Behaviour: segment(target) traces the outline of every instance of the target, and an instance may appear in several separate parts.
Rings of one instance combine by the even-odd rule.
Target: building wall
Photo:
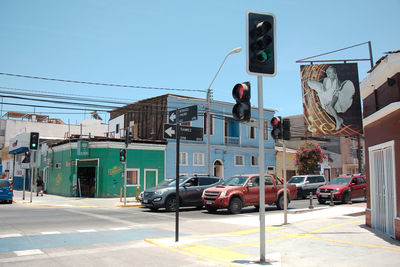
[[[48,193],[66,196],[72,196],[74,181],[77,181],[77,166],[89,160],[98,161],[98,165],[96,168],[96,176],[98,176],[98,180],[96,180],[96,190],[95,197],[119,197],[121,190],[124,186],[124,164],[119,160],[120,149],[125,148],[124,144],[107,142],[95,142],[89,144],[89,155],[86,157],[77,156],[77,143],[66,144],[55,147],[49,149],[48,157],[52,163],[47,168],[46,188]],[[139,190],[143,192],[145,184],[145,169],[152,169],[157,170],[158,176],[157,183],[164,180],[165,160],[165,146],[161,145],[149,144],[144,145],[136,144],[130,144],[127,149],[127,169],[139,169]],[[127,186],[127,196],[136,196],[137,190],[136,186]],[[56,168],[56,163],[60,163],[62,168]]]

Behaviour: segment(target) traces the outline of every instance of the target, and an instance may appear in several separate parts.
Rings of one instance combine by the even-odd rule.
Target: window
[[[204,166],[204,153],[193,153],[193,166]]]
[[[249,182],[250,182],[252,183],[254,187],[259,187],[259,176],[254,176],[256,177],[252,177]]]
[[[244,166],[244,156],[242,155],[235,155],[235,159],[234,166]]]
[[[206,177],[201,177],[199,178],[200,184],[200,186],[206,185],[210,185],[218,182],[220,180],[216,178]]]
[[[213,114],[210,114],[210,120],[211,124],[210,131],[210,135],[214,135],[214,123]],[[207,133],[207,115],[208,114],[204,113],[204,120],[203,118],[204,126],[203,124],[204,132],[205,136]]]
[[[265,185],[273,185],[273,182],[271,176],[265,176]]]
[[[116,124],[116,130],[115,131],[117,135],[119,133],[120,125],[118,124]]]
[[[256,128],[252,126],[248,126],[247,129],[247,135],[248,139],[256,139]]]
[[[187,166],[188,164],[188,153],[186,152],[180,152],[180,156],[179,163],[181,166]]]
[[[129,169],[126,171],[127,175],[127,186],[134,186],[139,185],[139,170],[137,169]]]
[[[264,121],[264,140],[269,140],[269,123],[268,121]]]
[[[258,156],[251,156],[251,166],[258,166]]]

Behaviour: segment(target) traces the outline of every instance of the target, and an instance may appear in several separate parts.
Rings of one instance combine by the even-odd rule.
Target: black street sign
[[[192,105],[194,106],[190,106],[171,111],[168,112],[168,123],[172,124],[176,123],[180,123],[184,122],[193,121],[198,119],[198,110],[197,105]],[[179,113],[179,116],[177,116],[177,113]]]
[[[180,132],[180,136],[178,137],[182,140],[199,141],[203,141],[203,128],[201,127],[181,126],[179,126]],[[164,138],[169,139],[176,139],[176,125],[174,124],[164,124]]]

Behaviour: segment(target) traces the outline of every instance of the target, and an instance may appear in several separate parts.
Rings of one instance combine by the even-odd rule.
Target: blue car
[[[11,184],[8,179],[0,179],[0,202],[4,202],[3,201],[11,204],[13,200],[13,189]]]

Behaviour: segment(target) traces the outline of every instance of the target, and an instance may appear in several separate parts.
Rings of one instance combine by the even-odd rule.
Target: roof
[[[394,50],[396,51],[391,51],[385,52],[386,55],[381,57],[378,61],[376,61],[375,65],[367,72],[370,73],[389,55],[392,54],[400,53],[400,50]]]

